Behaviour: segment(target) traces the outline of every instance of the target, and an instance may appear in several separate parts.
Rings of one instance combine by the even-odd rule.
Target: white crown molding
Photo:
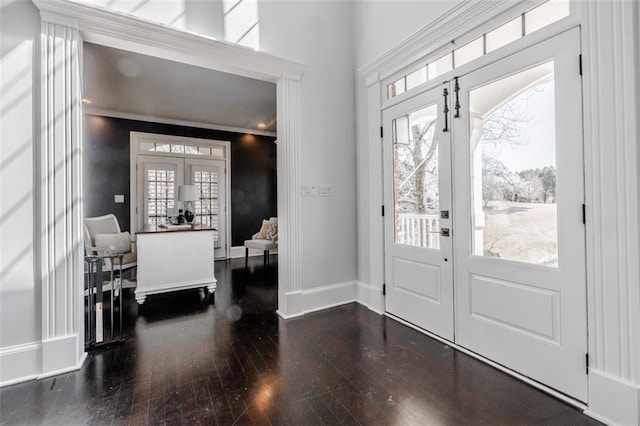
[[[306,69],[306,65],[235,44],[219,40],[203,35],[178,29],[100,7],[69,0],[32,0],[40,11],[43,19],[78,29],[85,41],[127,50],[171,60],[189,63],[207,68],[271,82],[284,78],[299,80]]]
[[[433,56],[451,48],[452,44],[459,44],[458,39],[475,30],[480,22],[485,26],[501,21],[499,16],[510,11],[521,13],[539,4],[543,0],[525,0],[517,2],[510,0],[480,0],[474,1],[468,0],[454,6],[451,10],[435,21],[427,25],[398,45],[359,69],[360,74],[368,77],[372,73],[378,73],[380,81],[398,70],[402,69],[419,60]],[[469,42],[462,39],[461,42]]]
[[[84,111],[85,115],[91,115],[147,122],[197,128],[245,134],[250,134],[259,136],[276,137],[277,132],[262,131],[253,129],[234,127],[201,122],[175,119],[120,112],[90,107],[85,106]]]

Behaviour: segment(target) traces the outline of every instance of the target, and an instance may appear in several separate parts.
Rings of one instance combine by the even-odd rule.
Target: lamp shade
[[[178,185],[178,201],[195,201],[199,199],[199,194],[197,185]]]

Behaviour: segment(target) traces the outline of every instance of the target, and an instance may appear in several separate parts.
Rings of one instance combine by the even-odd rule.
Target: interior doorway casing
[[[82,131],[58,131],[61,122],[69,129],[82,129],[81,80],[82,45],[84,41],[270,82],[277,84],[278,158],[277,205],[280,224],[279,249],[280,263],[278,280],[279,302],[278,312],[285,317],[297,314],[293,295],[300,293],[299,265],[295,254],[299,252],[298,167],[300,84],[305,65],[227,43],[218,41],[106,10],[65,0],[33,0],[41,12],[43,33],[41,90],[43,94],[42,116],[43,130],[41,141],[45,148],[63,146],[71,153],[65,164],[66,179],[74,185],[57,186],[52,183],[39,187],[40,209],[46,208],[48,200],[72,200],[73,208],[68,208],[55,215],[43,215],[39,229],[42,239],[38,244],[43,280],[51,291],[43,292],[42,303],[43,341],[56,341],[51,354],[42,345],[43,374],[56,374],[78,368],[82,365],[84,348],[82,305],[83,272],[81,231],[84,214],[82,175]],[[45,268],[53,260],[68,265],[65,294],[56,294],[56,274]],[[46,153],[40,150],[36,164],[42,165],[38,173],[46,179],[55,174],[52,169],[55,165],[45,157]],[[57,327],[51,312],[68,319],[65,328]],[[54,66],[54,59],[61,60],[65,67],[65,74],[61,74]],[[60,229],[76,230],[71,237],[56,232]],[[55,101],[64,98],[68,103]],[[55,244],[58,239],[66,244]]]

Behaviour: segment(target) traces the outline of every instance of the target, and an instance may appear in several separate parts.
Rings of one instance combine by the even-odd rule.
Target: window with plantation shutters
[[[157,225],[161,223],[163,218],[166,219],[168,215],[175,207],[175,170],[149,169],[146,173],[146,205],[147,219],[146,224],[153,225]]]
[[[219,193],[219,183],[220,173],[219,168],[210,168],[193,166],[192,184],[197,186],[200,194],[200,199],[195,202],[195,211],[196,221],[204,225],[219,229],[220,225],[219,214],[220,214]],[[215,240],[215,248],[220,247],[220,239],[218,233],[216,233]]]

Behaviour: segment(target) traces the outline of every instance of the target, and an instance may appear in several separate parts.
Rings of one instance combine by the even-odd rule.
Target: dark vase
[[[183,210],[181,209],[179,209],[178,220],[178,224],[184,224],[185,222],[185,216],[183,214]]]
[[[184,215],[185,220],[186,218],[187,223],[191,223],[193,220],[195,215],[194,214],[191,210],[185,210]]]

